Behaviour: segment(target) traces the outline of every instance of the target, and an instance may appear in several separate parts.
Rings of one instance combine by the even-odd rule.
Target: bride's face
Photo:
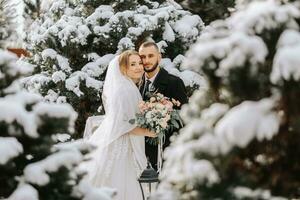
[[[129,67],[128,65],[126,73],[128,77],[135,81],[138,81],[142,76],[144,72],[143,68],[143,64],[141,59],[140,56],[136,55],[130,55],[129,58]]]

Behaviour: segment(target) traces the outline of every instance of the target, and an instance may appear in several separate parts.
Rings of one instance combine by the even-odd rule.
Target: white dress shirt
[[[147,78],[146,74],[145,77],[145,83],[148,79],[151,83],[149,85],[148,91],[151,91],[151,86],[152,88],[153,82],[154,82],[156,77],[157,77],[159,70],[153,77],[149,79],[150,78]]]

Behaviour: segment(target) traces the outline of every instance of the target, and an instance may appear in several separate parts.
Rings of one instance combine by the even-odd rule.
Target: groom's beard
[[[147,70],[144,66],[144,71],[147,73],[155,71],[158,66],[158,62],[156,62],[153,66],[152,68],[148,69]]]

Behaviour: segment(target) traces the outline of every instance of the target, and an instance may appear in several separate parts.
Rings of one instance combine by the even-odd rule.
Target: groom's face
[[[143,47],[144,46],[140,47],[139,52],[140,56],[142,60],[145,72],[152,72],[156,70],[161,59],[161,55],[157,49],[153,46]]]

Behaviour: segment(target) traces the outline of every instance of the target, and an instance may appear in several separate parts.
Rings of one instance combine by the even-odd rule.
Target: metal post
[[[143,184],[139,183],[141,189],[143,200],[145,200],[144,192],[143,191],[142,185]]]

